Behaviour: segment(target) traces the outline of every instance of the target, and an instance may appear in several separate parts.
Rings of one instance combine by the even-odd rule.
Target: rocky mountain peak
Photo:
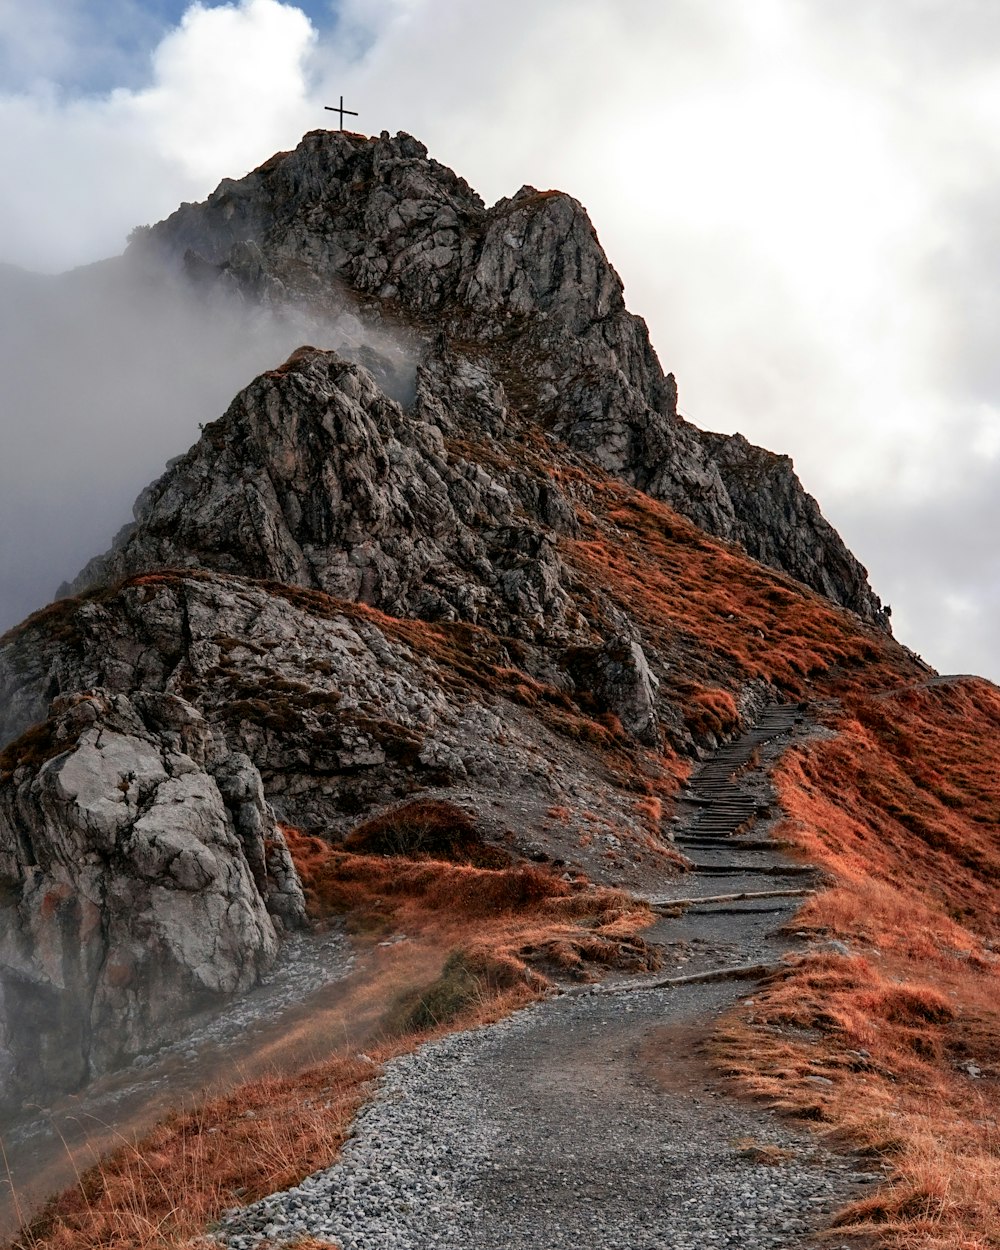
[[[770,698],[802,698],[817,674],[845,682],[860,663],[911,669],[861,568],[800,485],[789,461],[736,438],[702,433],[677,416],[674,376],[664,373],[581,204],[565,194],[526,188],[490,207],[413,138],[312,132],[295,148],[136,235],[122,264],[165,269],[202,299],[222,291],[248,304],[352,322],[349,352],[303,346],[253,380],[137,500],[133,520],[57,601],[0,640],[0,1003],[39,1002],[38,1017],[0,1012],[0,1101],[48,1082],[65,1089],[155,1043],[168,1013],[247,987],[273,959],[282,931],[303,921],[303,897],[278,821],[341,842],[363,818],[423,796],[455,804],[502,856],[548,860],[601,881],[626,882],[647,862],[677,863],[660,819],[691,759],[730,736]],[[571,811],[601,831],[583,834],[560,814]],[[108,1037],[117,1014],[129,1025]]]
[[[680,510],[705,529],[725,538],[888,630],[887,619],[863,569],[802,489],[788,460],[772,460],[762,473],[764,453],[742,440],[704,434],[679,418],[674,375],[663,373],[643,321],[625,310],[622,283],[603,251],[583,206],[566,194],[526,187],[488,209],[465,181],[427,155],[426,147],[407,134],[369,139],[341,132],[314,131],[293,152],[278,154],[240,181],[226,179],[205,203],[184,205],[163,222],[139,234],[131,249],[132,261],[177,266],[205,285],[236,289],[245,299],[308,305],[314,309],[350,306],[370,325],[391,326],[424,362],[434,346],[470,361],[497,399],[493,438],[528,424],[551,434],[607,471]]]

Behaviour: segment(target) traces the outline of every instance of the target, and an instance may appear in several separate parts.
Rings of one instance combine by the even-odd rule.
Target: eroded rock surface
[[[133,260],[156,260],[241,292],[248,300],[330,302],[359,298],[370,320],[395,322],[460,344],[477,343],[506,389],[511,409],[552,431],[607,470],[671,505],[714,534],[746,544],[749,551],[888,630],[888,622],[861,566],[820,515],[785,460],[780,475],[758,472],[760,451],[742,440],[706,435],[678,417],[675,377],[663,374],[643,321],[626,310],[621,281],[603,251],[583,206],[567,194],[526,187],[488,209],[465,181],[428,156],[424,144],[403,133],[371,140],[345,133],[316,130],[239,181],[225,179],[204,204],[187,204],[135,240]],[[748,493],[736,479],[753,477],[757,491]]]
[[[201,715],[185,701],[171,694],[115,694],[97,689],[58,700],[43,730],[25,745],[22,761],[0,785],[0,987],[4,1004],[0,1036],[0,1099],[79,1087],[87,1078],[164,1039],[178,1018],[207,1000],[248,988],[275,956],[281,930],[304,923],[303,893],[250,759],[226,749]]]
[[[510,467],[497,470],[448,449],[441,426],[454,428],[463,420],[466,405],[496,409],[487,376],[468,367],[460,380],[453,379],[445,404],[434,399],[428,370],[421,374],[421,403],[411,416],[381,391],[368,371],[332,353],[303,349],[280,369],[254,381],[186,456],[179,459],[137,502],[135,527],[121,535],[117,548],[88,566],[72,590],[163,567],[201,567],[318,589],[340,598],[372,604],[392,614],[473,621],[514,637],[566,637],[572,632],[562,566],[544,518],[558,519],[560,506],[554,484],[528,483]],[[562,503],[565,524],[572,525],[572,509]]]
[[[0,675],[17,690],[18,720],[0,721],[5,736],[23,733],[7,747],[8,768],[31,751],[32,722],[45,720],[52,691],[71,693],[87,683],[132,699],[177,696],[226,744],[228,755],[212,766],[213,781],[228,804],[236,833],[243,833],[250,868],[256,863],[253,835],[269,818],[259,785],[282,821],[333,835],[351,828],[361,813],[403,799],[416,790],[464,795],[487,830],[498,836],[539,821],[549,807],[568,803],[602,807],[624,829],[638,825],[625,777],[621,793],[610,787],[605,761],[576,743],[576,723],[562,711],[574,705],[558,688],[537,686],[552,702],[552,710],[522,683],[532,680],[513,665],[531,661],[531,653],[506,646],[486,631],[453,626],[441,634],[419,622],[400,621],[325,596],[214,573],[145,575],[104,596],[56,605],[47,617],[24,627],[0,649]],[[578,684],[597,686],[608,663],[606,705],[650,738],[656,681],[638,644],[629,641],[593,652],[595,676],[578,672]]]

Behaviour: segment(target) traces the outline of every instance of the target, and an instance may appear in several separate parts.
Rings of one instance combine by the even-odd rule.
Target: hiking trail
[[[662,917],[647,936],[662,945],[672,975],[614,981],[569,991],[493,1025],[449,1036],[388,1064],[376,1098],[362,1110],[339,1163],[291,1189],[228,1215],[215,1236],[234,1250],[314,1235],[348,1250],[412,1250],[434,1245],[456,1250],[547,1250],[558,1247],[628,1250],[801,1247],[842,1205],[878,1179],[855,1160],[826,1150],[815,1136],[725,1094],[703,1051],[720,1015],[749,992],[743,977],[760,976],[793,944],[780,930],[819,878],[814,868],[791,861],[770,834],[781,815],[767,773],[787,744],[819,732],[804,708],[778,705],[767,709],[753,728],[719,750],[695,772],[680,803],[675,841],[693,858],[693,872],[651,898]]]

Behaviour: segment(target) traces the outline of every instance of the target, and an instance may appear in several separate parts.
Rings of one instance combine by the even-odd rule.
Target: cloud
[[[316,32],[299,8],[273,0],[245,0],[240,4],[206,8],[197,4],[188,9],[179,26],[159,43],[151,58],[148,84],[136,89],[118,88],[97,96],[64,97],[50,80],[0,96],[0,160],[16,176],[8,179],[0,209],[1,260],[52,272],[119,252],[131,227],[167,215],[184,198],[203,198],[223,176],[239,176],[282,147],[293,146],[318,115],[308,99],[306,74]],[[65,55],[62,41],[74,31],[55,33],[40,18],[28,37],[37,63],[58,67]]]
[[[166,461],[183,452],[199,437],[199,427],[222,415],[237,392],[262,371],[277,365],[302,343],[333,349],[370,367],[384,367],[383,388],[403,400],[412,386],[414,362],[400,343],[362,326],[353,314],[327,312],[321,321],[287,310],[253,309],[225,291],[203,294],[163,273],[155,274],[120,259],[53,278],[0,269],[0,364],[5,410],[14,416],[5,429],[0,469],[0,632],[52,598],[60,582],[74,577],[90,557],[106,549],[114,533],[131,518],[132,502],[144,486],[159,476]]]

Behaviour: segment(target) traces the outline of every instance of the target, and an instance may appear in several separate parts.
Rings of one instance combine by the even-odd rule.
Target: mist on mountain
[[[300,307],[252,304],[222,283],[200,284],[184,274],[153,268],[128,254],[57,276],[34,274],[12,266],[0,266],[0,375],[4,380],[2,403],[3,454],[0,458],[0,632],[51,600],[57,589],[131,517],[132,501],[169,460],[197,440],[200,426],[221,416],[236,392],[264,369],[276,366],[303,343],[334,350],[375,370],[384,389],[405,400],[414,367],[408,352],[390,336],[364,326],[347,308],[328,307],[314,315]]]

